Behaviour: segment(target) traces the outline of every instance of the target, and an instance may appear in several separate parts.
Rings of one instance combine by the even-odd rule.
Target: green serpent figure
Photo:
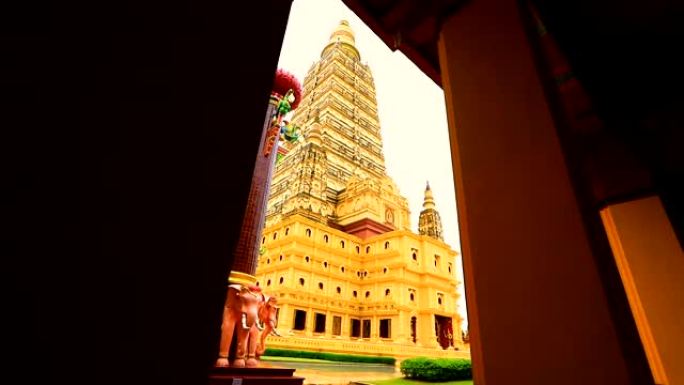
[[[299,140],[300,136],[300,127],[295,124],[288,121],[283,121],[281,128],[281,139],[288,142],[293,143]]]

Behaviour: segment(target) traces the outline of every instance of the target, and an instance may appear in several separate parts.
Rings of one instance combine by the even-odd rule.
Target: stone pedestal
[[[305,378],[293,376],[295,369],[279,368],[234,368],[230,367],[224,368],[215,367],[211,369],[209,379],[209,385],[272,385],[302,385]]]

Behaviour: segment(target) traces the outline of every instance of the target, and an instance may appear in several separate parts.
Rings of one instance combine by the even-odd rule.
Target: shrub
[[[472,378],[471,361],[466,359],[435,358],[423,357],[417,357],[403,360],[399,369],[406,378],[435,382],[440,381],[467,380]]]
[[[317,359],[341,362],[352,362],[375,363],[394,365],[396,360],[392,357],[355,355],[327,353],[323,352],[277,349],[267,348],[263,356],[270,356],[289,357],[302,358]]]

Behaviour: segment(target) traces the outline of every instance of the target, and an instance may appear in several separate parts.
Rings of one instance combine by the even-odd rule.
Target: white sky
[[[417,233],[418,216],[421,211],[426,181],[429,181],[442,222],[445,242],[460,254],[460,245],[444,95],[440,88],[399,51],[393,52],[352,12],[339,0],[294,0],[282,48],[278,67],[290,71],[302,82],[311,64],[320,59],[320,53],[328,42],[330,35],[342,19],[347,20],[355,33],[357,49],[361,52],[361,61],[369,65],[374,78],[385,160],[388,173],[398,185],[401,192],[408,200],[411,213],[411,229]],[[459,312],[465,316],[465,302],[462,285],[459,290],[461,294]],[[458,280],[463,281],[461,273]]]

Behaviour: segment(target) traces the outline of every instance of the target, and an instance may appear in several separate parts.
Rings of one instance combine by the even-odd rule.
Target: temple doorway
[[[453,331],[452,318],[443,316],[435,315],[435,331],[438,342],[440,346],[444,349],[446,349],[453,345]]]

